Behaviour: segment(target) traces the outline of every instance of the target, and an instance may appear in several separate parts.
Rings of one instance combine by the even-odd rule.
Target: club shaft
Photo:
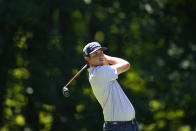
[[[74,77],[66,84],[66,88],[75,78],[76,77],[87,67],[87,63]]]

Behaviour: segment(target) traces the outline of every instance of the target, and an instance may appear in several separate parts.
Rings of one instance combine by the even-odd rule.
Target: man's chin
[[[102,60],[101,65],[104,65],[105,62],[103,61]]]
[[[103,66],[104,64],[105,63],[100,63],[99,66]]]
[[[105,64],[101,63],[97,66],[103,66]]]
[[[100,63],[96,65],[93,66],[103,66],[104,64],[105,63]]]

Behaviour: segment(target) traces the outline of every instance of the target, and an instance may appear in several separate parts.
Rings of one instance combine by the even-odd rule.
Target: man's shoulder
[[[92,67],[90,69],[90,74],[94,76],[104,75],[102,74],[106,73],[107,68],[110,68],[108,66],[102,65],[104,66],[100,66]]]
[[[91,67],[90,72],[89,79],[90,77],[89,81],[90,79],[90,82],[95,82],[96,83],[102,81],[100,82],[104,82],[105,77],[105,73],[106,75],[107,71],[106,72],[107,68],[109,67],[104,65],[102,66]]]
[[[115,72],[115,70],[113,66],[111,65],[102,65],[104,66],[100,66],[92,67],[92,68],[90,72],[90,74],[94,76],[94,77],[97,76],[101,76],[99,77],[106,76],[107,76],[109,72],[110,75],[111,72]]]
[[[111,65],[102,65],[104,66],[100,66],[92,67],[90,73],[89,78],[91,79],[88,79],[92,81],[96,80],[94,81],[99,81],[99,80],[103,82],[104,81],[110,81],[114,80],[118,78],[118,75],[116,70],[115,67],[114,67]]]
[[[113,68],[109,65],[102,65],[104,66],[100,66],[92,67],[95,69],[92,69],[96,72],[94,73],[104,73],[104,71],[106,71],[110,69],[111,68]]]

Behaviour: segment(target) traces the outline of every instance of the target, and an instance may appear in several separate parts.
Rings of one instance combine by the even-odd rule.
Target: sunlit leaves
[[[145,4],[144,7],[146,11],[150,14],[152,14],[154,12],[150,4]]]
[[[91,0],[84,0],[84,1],[87,5],[91,3]]]
[[[45,112],[41,111],[39,114],[39,119],[40,123],[44,125],[43,131],[44,130],[50,130],[52,125],[53,119],[52,114],[50,113]]]
[[[174,124],[175,125],[179,120],[181,118],[184,116],[184,112],[183,111],[179,109],[180,110],[172,111],[157,111],[155,112],[153,118],[154,116],[155,122],[153,123],[148,125],[144,125],[144,127],[142,127],[145,131],[149,131],[153,130],[164,129],[167,125],[167,120],[170,120],[172,124]]]
[[[26,34],[23,34],[23,30],[20,28],[19,28],[15,35],[14,40],[16,42],[16,46],[21,49],[27,49],[28,47],[28,45],[26,41],[31,38],[33,38],[33,36],[32,32],[26,32]]]
[[[17,115],[15,120],[17,125],[22,126],[26,125],[25,124],[25,120],[24,116],[21,115]]]
[[[9,88],[8,91],[7,97],[8,96],[5,102],[6,106],[11,107],[20,107],[25,105],[27,101],[26,102],[25,96],[21,93],[23,89],[22,86],[16,85],[12,88]]]
[[[132,91],[137,92],[141,92],[143,90],[144,86],[144,81],[139,75],[137,72],[131,72],[126,74],[126,78],[123,83],[123,85],[126,85],[126,87],[131,89]]]
[[[22,56],[19,54],[17,54],[16,57],[16,65],[19,66],[24,66],[24,67],[28,65],[28,61],[24,60]]]
[[[155,113],[154,114],[154,119],[161,119],[166,117],[166,112],[164,111],[159,111]]]
[[[172,56],[173,57],[178,57],[184,52],[183,48],[178,47],[176,44],[171,44],[169,49],[168,50],[168,55]]]
[[[84,119],[84,116],[81,114],[85,109],[86,108],[84,104],[80,104],[76,106],[76,111],[78,112],[74,114],[75,119],[78,120]]]
[[[155,127],[156,129],[156,124],[155,123],[151,123],[153,124],[146,125],[144,128],[145,131],[151,131],[156,130]]]
[[[14,46],[12,46],[16,49],[15,54],[15,56],[14,56],[16,60],[14,61],[16,62],[13,68],[8,69],[8,77],[10,80],[8,83],[6,92],[5,97],[6,95],[5,102],[5,107],[7,107],[3,110],[5,113],[5,120],[10,122],[5,124],[6,126],[11,127],[15,124],[15,128],[20,127],[24,127],[26,124],[26,119],[24,114],[23,113],[23,108],[27,105],[28,101],[28,100],[24,93],[24,85],[23,80],[25,80],[29,79],[31,75],[30,74],[29,70],[26,67],[28,66],[28,62],[24,57],[23,53],[22,52],[28,49],[29,45],[28,45],[27,41],[34,37],[33,36],[32,32],[28,31],[25,32],[22,28],[23,27],[18,27],[18,29],[14,34],[13,38]]]
[[[103,31],[99,31],[95,33],[95,40],[101,42],[105,41],[104,40],[104,32]]]
[[[55,106],[51,105],[43,104],[42,109],[43,110],[39,112],[39,121],[43,126],[44,127],[40,130],[44,130],[42,131],[47,130],[51,130],[52,126],[52,123],[54,119],[52,113],[56,111],[56,110]]]
[[[80,104],[76,106],[76,110],[77,112],[81,112],[85,110],[85,105],[84,104]]]
[[[178,129],[178,131],[191,131],[191,130],[190,126],[186,125],[182,125],[184,126],[180,126]]]
[[[170,120],[172,120],[180,118],[184,116],[184,111],[182,110],[178,110],[174,111],[169,111],[167,115],[167,118]]]
[[[91,93],[91,92],[90,88],[83,88],[83,94],[86,95],[90,95]]]
[[[157,127],[160,129],[164,128],[166,125],[166,121],[162,120],[159,120],[155,123],[157,123]]]
[[[185,115],[183,110],[179,109],[178,110],[164,111],[159,111],[154,113],[154,118],[157,119],[162,119],[165,118],[163,119],[174,120],[178,120],[180,118],[184,117],[184,115]]]
[[[29,71],[25,68],[17,68],[15,69],[10,71],[11,74],[12,72],[13,77],[17,79],[22,79],[20,78],[27,79],[28,79],[30,75]]]
[[[155,100],[151,100],[149,103],[150,108],[154,111],[156,111],[164,108],[165,106],[165,104],[159,101]]]
[[[12,108],[5,108],[4,110],[5,118],[7,119],[11,119],[11,118],[13,114],[12,110],[10,109]]]
[[[51,112],[56,110],[56,107],[52,105],[43,104],[43,109],[47,111],[51,111]]]
[[[89,97],[94,101],[96,101],[96,99],[94,95],[92,90],[89,88],[83,88],[83,94],[87,96],[91,96]]]

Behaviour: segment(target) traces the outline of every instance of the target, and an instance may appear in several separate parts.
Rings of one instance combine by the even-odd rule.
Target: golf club
[[[70,96],[70,92],[68,88],[68,86],[81,72],[87,67],[87,63],[73,78],[63,87],[63,94],[65,97],[69,97]]]

